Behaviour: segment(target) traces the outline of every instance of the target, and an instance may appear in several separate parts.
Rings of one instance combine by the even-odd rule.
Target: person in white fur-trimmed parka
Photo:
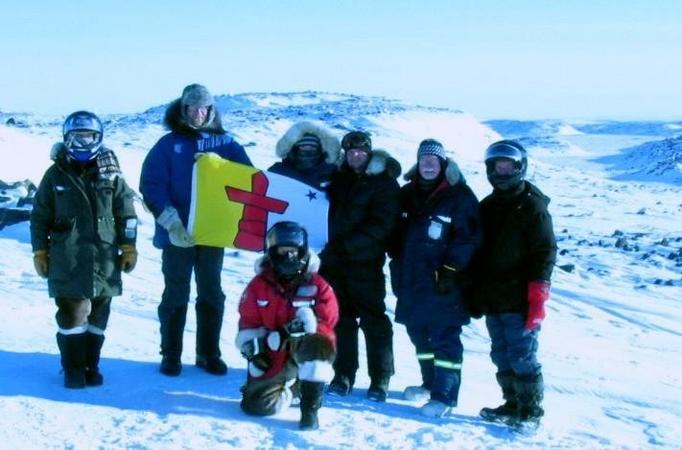
[[[278,141],[276,147],[276,153],[282,160],[272,165],[267,171],[279,174],[295,179],[319,190],[325,190],[332,174],[340,163],[342,158],[341,149],[339,139],[323,126],[312,121],[303,121],[293,124]]]

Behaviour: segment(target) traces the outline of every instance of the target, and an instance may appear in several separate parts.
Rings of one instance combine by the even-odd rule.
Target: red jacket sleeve
[[[339,317],[339,312],[337,299],[333,290],[329,284],[319,275],[315,275],[315,283],[318,288],[318,293],[314,309],[318,322],[317,332],[329,337],[335,345],[336,339],[334,329]]]

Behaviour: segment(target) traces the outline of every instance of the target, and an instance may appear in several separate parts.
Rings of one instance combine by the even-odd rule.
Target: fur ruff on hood
[[[306,275],[311,275],[318,272],[321,264],[319,257],[312,249],[309,249],[309,254],[310,256],[306,271]],[[267,253],[256,259],[254,265],[254,269],[256,274],[262,273],[265,267],[265,265],[268,261]]]
[[[365,168],[365,173],[370,176],[378,175],[385,171],[391,178],[397,179],[400,175],[402,171],[402,168],[399,162],[395,159],[384,149],[374,149],[371,153],[370,159],[366,169]]]
[[[181,99],[179,98],[169,104],[168,108],[166,110],[163,123],[166,128],[171,131],[187,134],[195,134],[202,131],[206,131],[218,134],[224,134],[225,132],[222,123],[220,114],[215,105],[212,106],[213,112],[213,119],[206,125],[198,129],[190,127],[186,122],[182,113]]]
[[[308,121],[298,122],[291,126],[279,140],[276,145],[276,155],[284,160],[289,154],[297,142],[306,134],[310,134],[315,136],[320,140],[322,152],[324,153],[326,162],[331,164],[338,165],[342,156],[340,142],[332,133],[322,126],[316,123]]]
[[[465,182],[463,175],[460,170],[456,162],[448,158],[445,173],[445,177],[448,182],[451,186],[454,186],[460,182]],[[406,173],[403,178],[407,181],[412,181],[417,179],[418,173],[418,164],[414,164]]]

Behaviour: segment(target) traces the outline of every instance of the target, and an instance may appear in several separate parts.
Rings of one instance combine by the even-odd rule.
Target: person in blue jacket
[[[426,417],[442,417],[457,405],[461,376],[463,348],[460,338],[462,327],[470,322],[470,314],[463,295],[460,273],[467,269],[481,239],[481,233],[478,200],[466,183],[456,163],[448,158],[441,143],[433,139],[421,141],[417,154],[417,164],[404,177],[410,182],[401,188],[402,217],[393,240],[394,246],[390,253],[393,258],[390,264],[393,290],[397,297],[395,321],[405,325],[410,339],[415,346],[422,377],[422,385],[407,387],[403,395],[409,400],[429,400],[420,410]]]
[[[182,340],[189,300],[191,276],[194,271],[197,288],[196,312],[197,322],[196,351],[196,365],[212,374],[223,375],[227,373],[227,366],[221,358],[219,342],[224,310],[225,296],[222,291],[220,274],[223,266],[224,248],[196,245],[187,228],[191,197],[193,164],[200,155],[210,152],[237,163],[252,165],[243,147],[224,131],[219,113],[207,88],[199,84],[192,84],[185,87],[180,98],[172,102],[166,110],[164,124],[171,131],[162,137],[149,152],[143,164],[139,189],[146,204],[156,219],[154,245],[162,250],[162,269],[165,285],[158,311],[160,323],[162,360],[160,370],[164,375],[177,376],[181,371]]]

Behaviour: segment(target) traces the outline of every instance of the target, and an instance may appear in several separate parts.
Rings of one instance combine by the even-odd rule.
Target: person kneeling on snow
[[[91,112],[77,111],[68,116],[63,125],[63,141],[54,145],[50,154],[54,163],[44,174],[34,200],[30,226],[35,269],[39,276],[47,279],[49,296],[54,298],[57,306],[56,320],[59,328],[56,337],[61,356],[65,387],[72,389],[103,385],[103,377],[99,370],[100,353],[110,313],[111,297],[122,294],[121,271],[128,273],[135,267],[137,259],[136,242],[137,219],[134,207],[134,193],[126,184],[114,153],[103,146],[103,126],[99,118]]]
[[[278,222],[268,232],[266,238],[266,255],[255,263],[257,274],[244,291],[239,304],[239,329],[236,339],[237,348],[248,361],[247,383],[242,387],[243,397],[241,403],[242,410],[249,415],[264,416],[278,413],[290,405],[294,397],[300,397],[301,418],[299,425],[300,430],[313,430],[319,427],[317,414],[322,402],[324,383],[331,380],[333,373],[331,364],[335,356],[335,340],[334,327],[338,319],[337,298],[329,285],[317,272],[320,263],[317,255],[308,248],[308,239],[306,230],[294,222]]]

